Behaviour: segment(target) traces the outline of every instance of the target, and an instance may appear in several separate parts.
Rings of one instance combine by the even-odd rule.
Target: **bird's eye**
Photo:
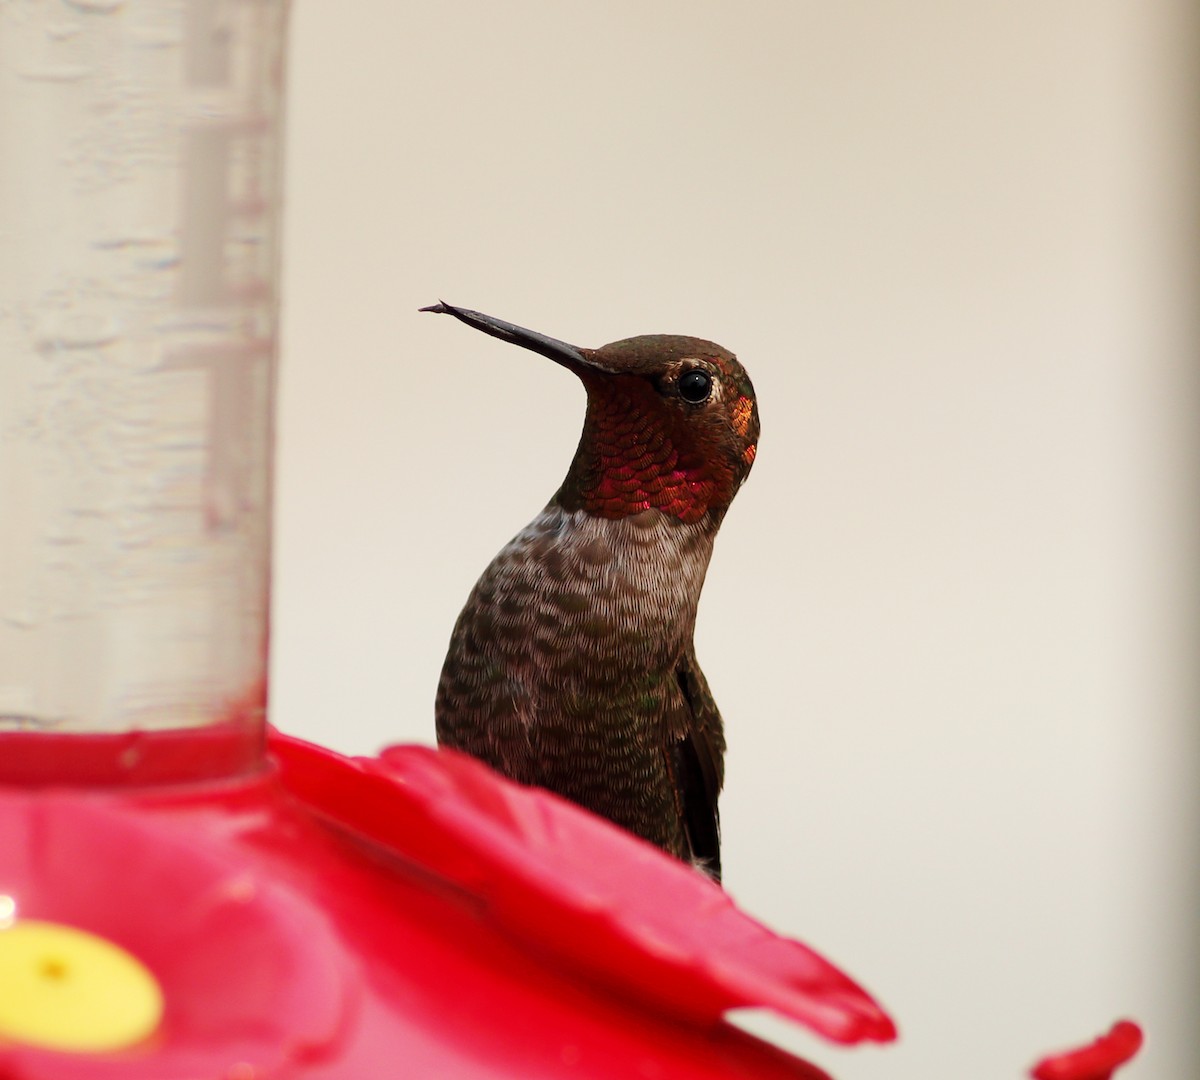
[[[707,400],[710,395],[712,387],[712,378],[708,373],[700,369],[692,369],[681,375],[678,381],[678,390],[684,401],[694,404],[698,404]]]

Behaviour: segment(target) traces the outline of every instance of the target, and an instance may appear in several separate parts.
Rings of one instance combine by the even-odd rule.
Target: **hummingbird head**
[[[557,498],[564,507],[616,518],[656,509],[691,523],[710,515],[718,523],[751,469],[756,453],[760,422],[752,383],[736,357],[723,347],[697,337],[650,335],[627,338],[596,349],[581,348],[479,313],[441,303],[420,310],[450,314],[475,328],[541,354],[572,370],[582,380],[588,395],[587,416],[577,452]]]

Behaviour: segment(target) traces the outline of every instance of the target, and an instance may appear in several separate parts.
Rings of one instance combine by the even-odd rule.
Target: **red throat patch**
[[[581,444],[563,493],[576,496],[583,509],[607,517],[626,517],[654,508],[690,523],[700,520],[714,505],[726,505],[733,496],[734,475],[715,454],[691,447],[681,419],[677,420],[663,409],[653,389],[641,380],[608,381],[601,392],[592,392]]]

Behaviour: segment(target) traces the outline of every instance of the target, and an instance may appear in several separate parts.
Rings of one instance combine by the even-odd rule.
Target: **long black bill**
[[[487,334],[518,345],[572,368],[592,365],[579,349],[567,343],[478,312],[440,302],[418,310],[425,312],[449,314],[468,325]]]

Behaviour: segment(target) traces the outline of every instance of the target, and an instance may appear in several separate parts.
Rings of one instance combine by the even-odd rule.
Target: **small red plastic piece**
[[[1110,1031],[1085,1047],[1047,1057],[1038,1063],[1029,1073],[1035,1080],[1110,1080],[1117,1068],[1135,1057],[1143,1042],[1143,1034],[1138,1025],[1130,1020],[1122,1020],[1113,1025]]]

